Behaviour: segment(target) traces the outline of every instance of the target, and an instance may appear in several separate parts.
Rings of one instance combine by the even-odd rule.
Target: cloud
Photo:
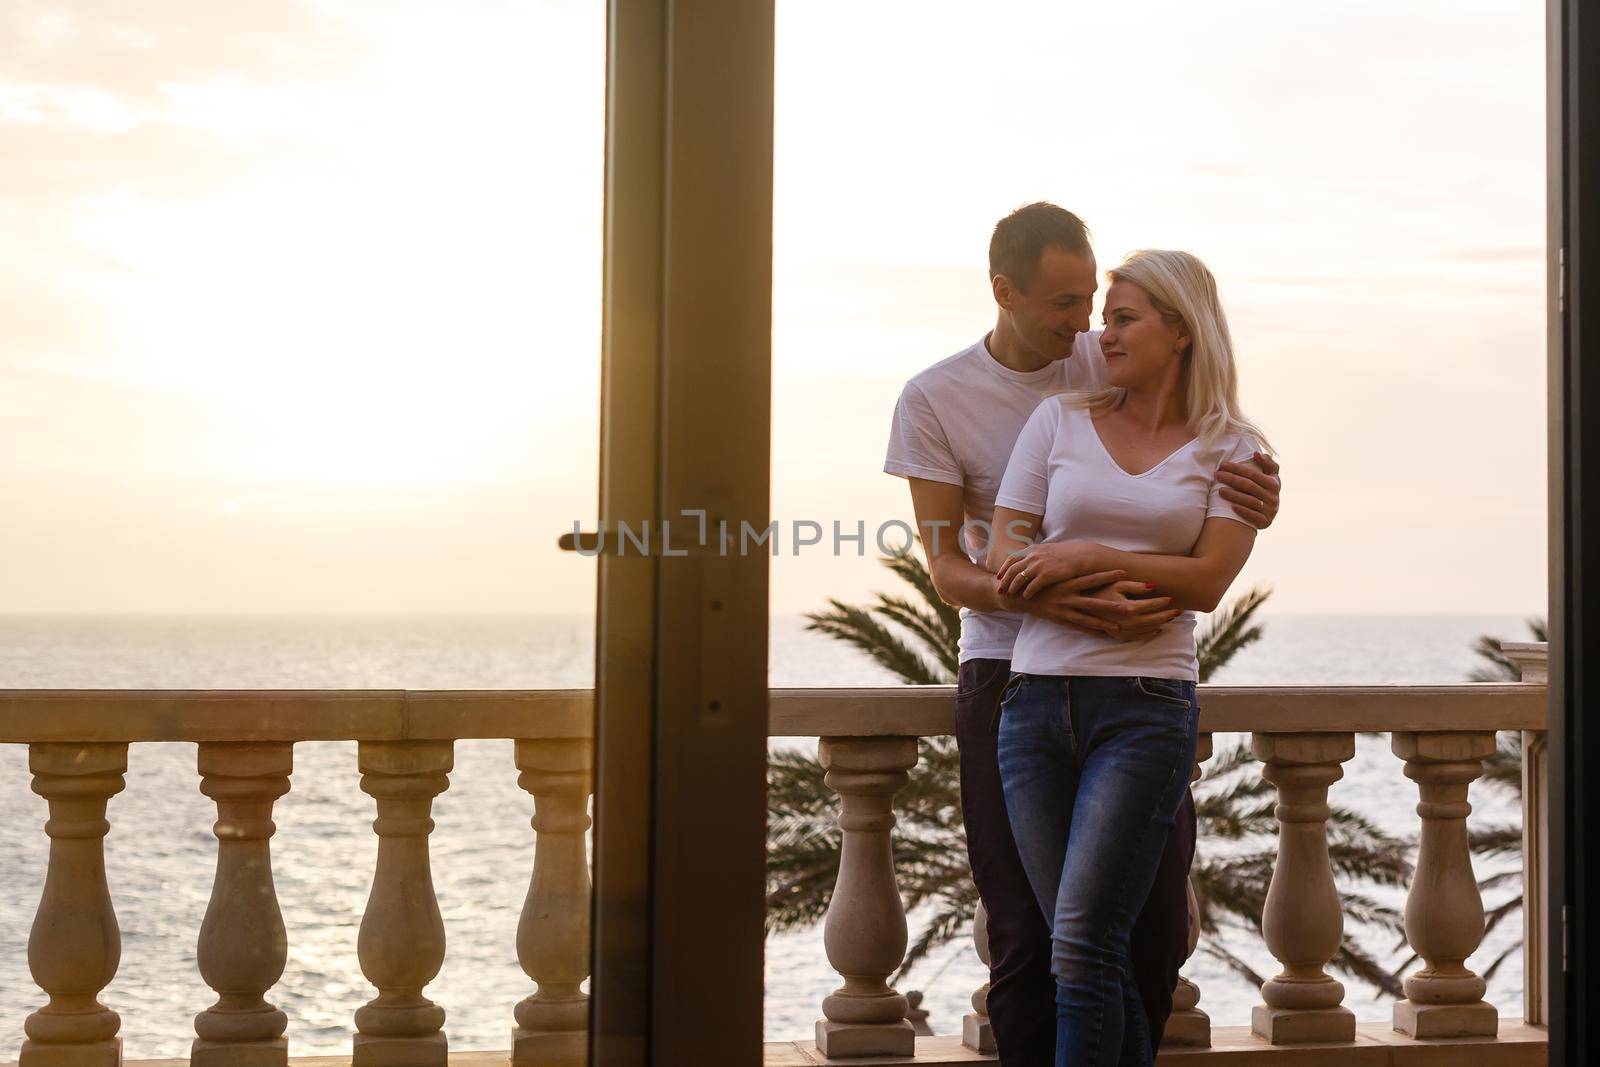
[[[105,131],[64,124],[0,123],[0,143],[8,164],[0,170],[0,201],[11,200],[33,207],[67,203],[87,197],[129,196],[179,199],[212,190],[249,171],[268,150],[255,138],[249,144],[217,134],[167,122],[151,121],[120,131]]]
[[[9,365],[32,364],[44,359],[65,357],[69,359],[102,350],[112,342],[116,335],[114,320],[104,307],[94,302],[77,298],[68,286],[21,278],[8,278],[5,271],[0,271],[0,322],[4,323],[4,348],[0,350],[0,376]]]
[[[132,104],[159,104],[170,85],[211,81],[285,83],[308,77],[324,80],[350,67],[362,44],[351,24],[303,0],[277,0],[219,3],[214,0],[142,0],[134,5],[121,0],[8,0],[0,9],[0,82],[44,87],[100,91]]]
[[[1547,249],[1542,246],[1505,246],[1462,249],[1441,253],[1439,258],[1447,261],[1467,263],[1517,263],[1544,262]]]
[[[309,0],[142,0],[137,5],[113,0],[7,0],[0,4],[0,181],[0,223],[8,237],[0,254],[0,321],[4,321],[5,362],[26,364],[51,359],[98,362],[116,358],[117,314],[106,301],[115,275],[135,273],[117,228],[152,204],[187,205],[235,187],[265,168],[324,151],[288,134],[249,130],[248,116],[266,107],[291,114],[294,109],[277,95],[325,89],[351,79],[375,49],[357,29],[375,26]],[[197,110],[195,93],[233,94]]]

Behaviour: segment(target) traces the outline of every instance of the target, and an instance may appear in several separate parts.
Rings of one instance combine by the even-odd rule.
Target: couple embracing
[[[1100,331],[1089,332],[1098,274],[1086,227],[1069,211],[1043,201],[1022,207],[996,224],[988,253],[997,324],[981,341],[911,378],[897,403],[884,470],[908,479],[929,570],[942,598],[962,608],[957,713],[962,802],[973,875],[988,915],[992,959],[989,1011],[1003,1067],[1136,1067],[1153,1063],[1188,943],[1187,879],[1195,842],[1195,811],[1188,787],[1197,741],[1195,614],[1215,607],[1278,510],[1278,470],[1262,434],[1239,410],[1231,339],[1213,276],[1185,251],[1141,251],[1109,271]]]

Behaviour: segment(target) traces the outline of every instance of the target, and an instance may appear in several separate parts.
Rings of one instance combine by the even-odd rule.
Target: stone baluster
[[[1524,1021],[1530,1025],[1549,1026],[1551,1018],[1547,962],[1550,944],[1549,909],[1547,899],[1549,852],[1549,760],[1548,733],[1544,731],[1522,731],[1523,902]]]
[[[1284,969],[1262,986],[1263,1003],[1253,1008],[1252,1032],[1273,1044],[1354,1041],[1354,1014],[1342,1005],[1344,986],[1325,972],[1325,964],[1336,955],[1342,943],[1343,913],[1331,866],[1326,836],[1328,786],[1342,777],[1341,764],[1355,754],[1353,733],[1257,734],[1253,737],[1253,750],[1264,765],[1263,776],[1276,787],[1279,836],[1277,856],[1264,909],[1263,929],[1266,946]]]
[[[200,975],[217,994],[217,1002],[194,1019],[197,1037],[191,1051],[191,1067],[285,1067],[287,1062],[286,1015],[264,998],[282,975],[287,957],[287,940],[273,880],[269,842],[276,828],[271,816],[275,801],[289,791],[294,745],[286,742],[256,743],[204,742],[198,746],[197,768],[202,778],[200,791],[217,803],[218,817],[213,828],[218,841],[216,873],[196,952]]]
[[[824,1018],[816,1023],[816,1045],[825,1056],[836,1058],[914,1054],[914,1030],[906,1018],[907,1000],[887,984],[887,978],[899,966],[907,946],[907,925],[892,858],[891,831],[896,821],[892,806],[895,793],[905,785],[918,757],[915,737],[822,738],[818,746],[827,786],[842,798],[842,810],[838,820],[843,836],[839,871],[825,926],[825,948],[829,961],[845,983],[822,1003]]]
[[[1173,992],[1173,1007],[1162,1040],[1162,1046],[1210,1047],[1210,1021],[1207,1013],[1199,1009],[1200,991],[1195,983],[1180,975]],[[1191,959],[1196,949],[1200,934],[1199,904],[1191,876],[1187,893],[1189,922],[1187,956]],[[1192,783],[1201,778],[1201,765],[1213,755],[1213,740],[1211,734],[1199,734],[1195,763],[1191,778]]]
[[[378,996],[356,1011],[352,1067],[447,1067],[447,1041],[442,1029],[445,1011],[422,995],[422,990],[437,974],[445,957],[445,932],[431,877],[428,837],[435,825],[430,815],[433,798],[448,787],[448,773],[454,764],[451,741],[361,741],[358,754],[362,790],[376,799],[378,816],[372,825],[380,841],[373,883],[358,935],[358,957],[363,973],[378,990]]]
[[[1546,896],[1548,880],[1549,834],[1549,755],[1547,731],[1521,731],[1522,757],[1523,847],[1523,934],[1524,1022],[1547,1027],[1550,1020],[1547,951],[1550,940],[1549,917]],[[1544,642],[1503,642],[1500,649],[1518,668],[1522,683],[1548,686],[1548,645]]]
[[[581,1067],[587,1060],[589,998],[580,985],[589,976],[591,880],[586,850],[586,832],[589,828],[588,799],[593,789],[593,745],[589,739],[554,738],[516,741],[519,784],[535,798],[532,826],[537,833],[532,877],[517,932],[517,956],[525,973],[538,984],[535,992],[516,1005],[512,1060],[514,1067]]]
[[[971,1002],[974,1011],[963,1016],[963,1044],[980,1053],[993,1053],[997,1050],[988,1013],[987,999],[991,984],[986,980],[973,994]],[[977,905],[973,926],[973,940],[977,955],[986,968],[992,964],[988,938],[986,909],[981,901]]]
[[[108,799],[122,790],[127,763],[126,743],[34,743],[28,749],[33,791],[48,801],[49,816],[44,828],[51,841],[45,883],[28,942],[28,963],[34,979],[49,997],[47,1004],[27,1017],[18,1067],[118,1067],[121,1063],[120,1017],[98,1001],[98,994],[114,978],[120,959],[120,935],[105,873],[103,840],[110,827],[106,817]]]
[[[1405,999],[1394,1004],[1394,1029],[1415,1038],[1495,1036],[1499,1012],[1483,1000],[1487,982],[1464,965],[1484,937],[1485,913],[1472,865],[1466,822],[1469,784],[1482,774],[1482,760],[1495,753],[1495,733],[1396,732],[1392,736],[1392,751],[1405,762],[1405,775],[1418,783],[1421,799],[1416,809],[1423,822],[1418,858],[1404,913],[1405,932],[1410,946],[1423,959],[1424,967],[1404,980]]]

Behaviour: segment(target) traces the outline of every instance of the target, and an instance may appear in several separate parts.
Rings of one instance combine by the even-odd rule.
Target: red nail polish
[[[1145,583],[1145,589],[1152,590],[1156,588],[1155,584],[1151,583]]]

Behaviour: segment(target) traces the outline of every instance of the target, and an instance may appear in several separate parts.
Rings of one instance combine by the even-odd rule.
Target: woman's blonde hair
[[[1187,386],[1186,402],[1189,422],[1203,445],[1212,445],[1228,432],[1255,437],[1263,451],[1271,451],[1265,435],[1240,411],[1237,393],[1237,375],[1230,332],[1212,272],[1194,255],[1177,250],[1142,250],[1131,253],[1120,265],[1108,271],[1109,280],[1135,284],[1147,293],[1154,307],[1168,323],[1181,323],[1190,339],[1184,378]],[[1122,402],[1126,389],[1114,387],[1085,395],[1082,402],[1095,409],[1114,407]]]

